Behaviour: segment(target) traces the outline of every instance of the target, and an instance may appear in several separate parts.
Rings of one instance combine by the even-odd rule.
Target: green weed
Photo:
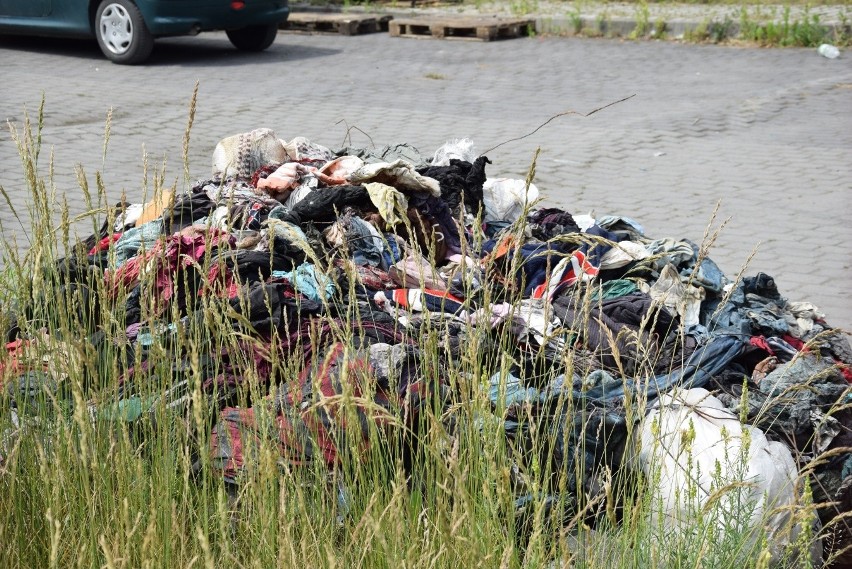
[[[652,30],[650,19],[650,13],[647,2],[640,2],[636,11],[636,24],[634,30],[630,32],[629,39],[637,39],[646,38]]]

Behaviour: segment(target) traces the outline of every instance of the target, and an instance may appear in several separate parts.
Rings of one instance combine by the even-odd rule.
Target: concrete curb
[[[544,35],[644,39],[667,39],[718,42],[742,38],[742,25],[740,19],[727,14],[721,16],[710,11],[703,17],[671,17],[652,9],[642,17],[609,16],[605,8],[595,14],[594,7],[586,13],[563,15],[532,14],[523,16],[535,20],[535,33]],[[303,4],[291,4],[291,12],[311,12],[387,14],[399,18],[478,15],[500,17],[510,14],[484,11],[472,12],[473,8],[464,8],[460,5],[416,8],[401,8],[397,6],[345,6],[336,5],[318,6]],[[852,25],[841,16],[840,21],[820,21],[815,24],[825,29],[826,41],[852,37]],[[777,29],[784,26],[784,20],[777,18],[749,19],[751,26],[766,28],[772,26]],[[844,5],[833,8],[837,15],[847,9]],[[793,26],[800,22],[794,16],[788,25]]]
[[[740,22],[724,19],[720,20],[708,19],[700,21],[679,19],[669,20],[661,19],[644,21],[628,18],[605,18],[586,16],[579,16],[573,19],[545,17],[538,16],[535,20],[537,33],[550,35],[646,39],[693,39],[697,41],[712,41],[717,42],[741,38],[742,26]],[[829,39],[852,36],[852,26],[836,23],[820,23],[826,31],[825,37]],[[782,26],[783,22],[770,22],[777,26]],[[756,26],[766,26],[768,23],[760,23]]]

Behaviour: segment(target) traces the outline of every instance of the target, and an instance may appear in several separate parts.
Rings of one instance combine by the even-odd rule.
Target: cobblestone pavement
[[[350,36],[281,34],[271,49],[258,55],[234,52],[223,33],[160,41],[148,66],[126,67],[106,63],[93,42],[0,38],[0,116],[21,132],[25,109],[34,117],[43,93],[45,100],[42,172],[52,151],[55,185],[75,213],[85,210],[76,170],[83,172],[93,188],[99,171],[110,202],[125,192],[131,201],[140,201],[144,191],[143,155],[148,155],[148,187],[157,171],[165,172],[165,184],[184,188],[182,145],[192,90],[199,81],[198,104],[189,144],[188,165],[192,180],[209,174],[213,147],[221,137],[267,125],[285,140],[300,135],[333,148],[409,141],[428,154],[448,139],[470,136],[492,160],[489,176],[525,177],[536,149],[541,148],[534,179],[549,201],[575,213],[620,214],[641,222],[649,236],[701,239],[724,223],[709,254],[729,276],[735,276],[756,249],[744,273],[767,272],[775,277],[784,297],[817,303],[833,325],[852,329],[852,114],[852,56],[829,61],[810,49],[754,49],[673,43],[536,37],[487,43],[393,38],[385,34]],[[20,214],[30,202],[15,146],[6,135],[0,139],[0,182]],[[5,239],[25,243],[25,235],[7,207],[0,214]],[[584,113],[633,94],[628,100],[587,117],[568,114],[555,119],[524,139],[516,140],[562,112]],[[109,142],[104,160],[104,126],[109,108],[112,113]]]

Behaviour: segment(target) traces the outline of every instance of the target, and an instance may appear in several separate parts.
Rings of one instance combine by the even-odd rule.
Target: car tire
[[[273,24],[249,26],[233,30],[226,30],[227,36],[233,45],[238,49],[244,51],[259,52],[264,50],[271,46],[277,36],[278,28],[278,23]]]
[[[95,14],[94,27],[95,33],[99,46],[106,57],[115,63],[124,64],[137,64],[146,60],[153,50],[154,38],[147,27],[141,13],[135,3],[130,0],[102,0]]]

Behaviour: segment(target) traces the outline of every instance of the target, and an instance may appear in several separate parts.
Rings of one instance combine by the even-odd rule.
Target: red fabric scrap
[[[118,232],[103,238],[97,243],[89,250],[88,255],[94,255],[97,253],[108,249],[110,245],[118,240],[124,233]]]

